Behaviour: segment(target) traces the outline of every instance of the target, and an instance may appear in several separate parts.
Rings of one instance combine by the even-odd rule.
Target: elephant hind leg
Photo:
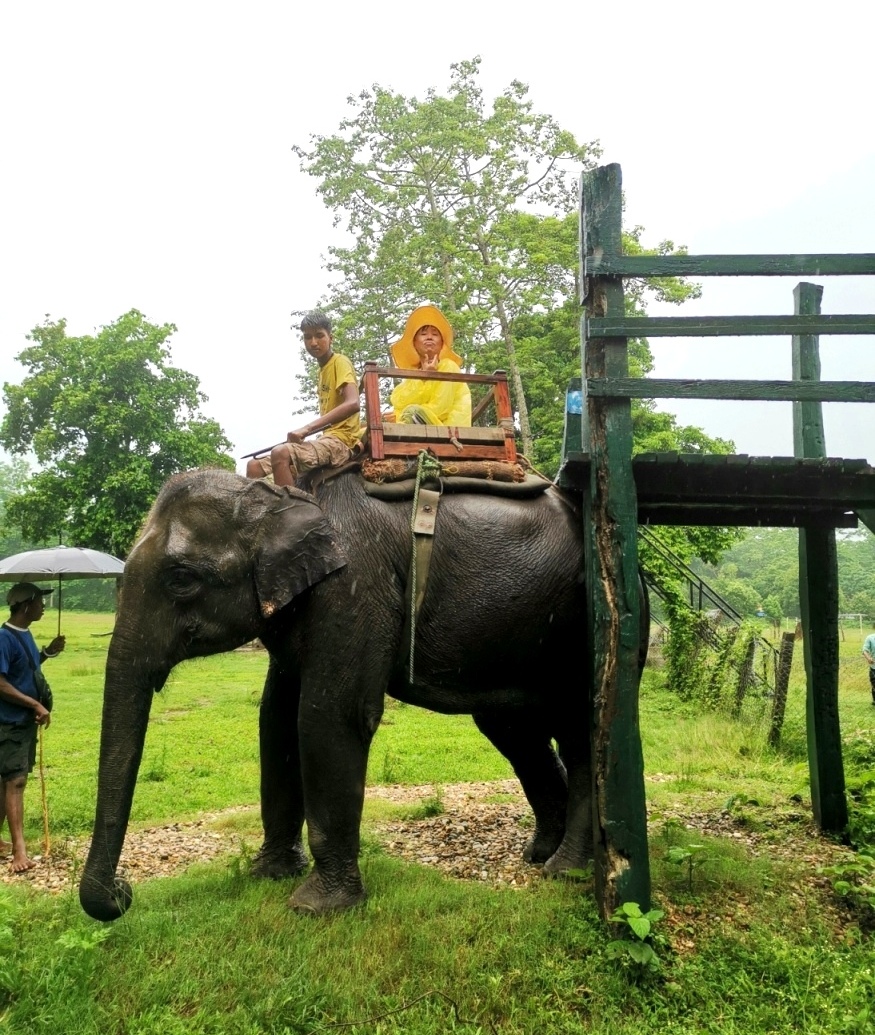
[[[511,764],[535,816],[535,831],[523,853],[524,860],[534,865],[543,864],[557,852],[565,835],[568,792],[565,768],[552,746],[551,738],[542,715],[527,711],[512,714],[480,713],[472,716],[479,729]]]
[[[568,778],[568,803],[564,837],[554,853],[545,863],[543,872],[547,875],[559,875],[573,871],[585,871],[592,863],[594,855],[591,758],[588,734],[584,732],[581,737],[560,739],[559,744],[560,754],[567,768]]]

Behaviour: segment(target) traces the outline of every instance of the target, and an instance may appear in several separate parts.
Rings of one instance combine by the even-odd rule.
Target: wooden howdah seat
[[[375,362],[366,362],[361,384],[364,397],[370,457],[376,460],[398,457],[414,457],[425,448],[438,457],[462,460],[500,460],[514,463],[517,459],[514,426],[506,373],[498,370],[492,375],[432,372],[378,366]],[[379,388],[379,378],[453,381],[488,386],[488,391],[472,410],[472,422],[477,422],[490,404],[494,402],[496,426],[453,427],[385,422],[383,418]]]

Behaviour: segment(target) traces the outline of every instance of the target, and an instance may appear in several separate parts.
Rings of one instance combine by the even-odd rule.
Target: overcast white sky
[[[563,0],[542,7],[447,1],[430,6],[382,0],[313,4],[266,2],[33,0],[6,6],[0,21],[3,175],[0,209],[0,381],[19,381],[24,371],[13,359],[44,315],[68,318],[70,334],[88,333],[136,307],[154,322],[174,322],[173,361],[198,376],[209,399],[204,410],[222,424],[238,455],[281,439],[292,426],[299,345],[289,329],[289,310],[312,307],[327,285],[319,259],[337,231],[289,149],[315,133],[332,133],[346,113],[345,97],[375,82],[416,96],[448,83],[450,63],[480,54],[483,89],[496,94],[514,77],[529,84],[532,100],[583,141],[601,140],[604,158],[622,164],[629,222],[644,225],[648,244],[668,237],[695,252],[875,252],[875,140],[872,109],[872,8],[865,0],[835,0],[825,7],[784,0],[592,3]],[[790,340],[653,342],[659,376],[790,377]],[[664,405],[713,434],[734,438],[740,453],[792,454],[790,404],[689,403]],[[703,298],[687,313],[792,313],[792,279],[705,281]],[[826,413],[830,454],[875,459],[875,406],[832,405]],[[821,339],[825,378],[875,379],[873,339]],[[875,312],[875,278],[825,279],[824,312]]]

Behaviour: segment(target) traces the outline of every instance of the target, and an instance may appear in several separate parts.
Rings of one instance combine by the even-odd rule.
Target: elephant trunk
[[[116,871],[127,828],[139,766],[141,761],[153,692],[162,686],[167,673],[145,672],[142,663],[116,641],[117,631],[110,646],[106,673],[99,766],[97,802],[93,837],[80,884],[80,902],[86,913],[97,920],[108,921],[119,918],[131,904],[132,891],[128,882],[116,877]]]

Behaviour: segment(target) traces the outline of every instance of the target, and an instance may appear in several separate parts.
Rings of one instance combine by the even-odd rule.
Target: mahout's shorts
[[[352,449],[334,435],[323,435],[316,439],[299,443],[283,443],[289,454],[292,470],[299,476],[316,469],[341,467],[352,458]],[[257,458],[266,476],[272,472],[270,454]]]
[[[0,724],[0,778],[5,780],[29,774],[35,765],[36,757],[37,727],[35,722],[22,725]]]

